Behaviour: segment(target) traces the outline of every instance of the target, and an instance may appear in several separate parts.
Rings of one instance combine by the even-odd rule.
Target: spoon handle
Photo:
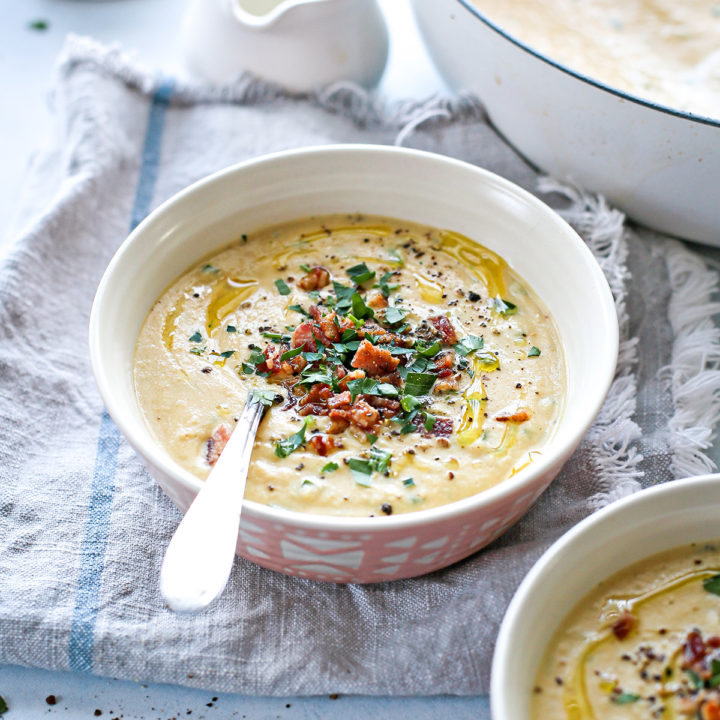
[[[234,559],[241,511],[248,470],[257,430],[266,408],[261,402],[253,401],[250,394],[241,415],[231,436],[207,479],[176,530],[166,551],[160,574],[160,590],[170,609],[182,613],[192,613],[203,609],[221,593],[228,579]]]

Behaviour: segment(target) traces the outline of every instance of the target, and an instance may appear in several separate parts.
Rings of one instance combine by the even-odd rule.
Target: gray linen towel
[[[487,124],[478,101],[464,97],[384,107],[352,87],[336,87],[299,99],[247,79],[227,88],[181,87],[134,68],[120,53],[72,38],[60,66],[55,93],[57,132],[53,147],[35,160],[13,245],[0,264],[0,662],[257,694],[363,693],[368,694],[486,693],[492,647],[505,607],[526,571],[555,538],[597,507],[647,485],[706,470],[711,464],[705,455],[718,415],[720,341],[711,317],[719,308],[711,299],[719,278],[691,248],[646,231],[629,231],[622,216],[600,200],[538,176]],[[286,577],[238,560],[225,594],[202,615],[178,617],[164,609],[157,586],[160,557],[180,517],[104,412],[89,370],[86,337],[91,300],[104,268],[128,232],[152,208],[194,180],[237,161],[282,148],[341,142],[393,143],[397,139],[407,145],[458,157],[498,172],[548,200],[573,222],[601,263],[615,296],[623,334],[617,377],[599,418],[559,477],[522,521],[487,549],[450,568],[421,578],[369,586],[342,586]]]

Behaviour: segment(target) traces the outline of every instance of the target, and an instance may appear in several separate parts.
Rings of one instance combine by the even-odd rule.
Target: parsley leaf
[[[333,472],[339,469],[339,465],[336,463],[331,461],[324,465],[321,470],[322,473],[329,472]]]
[[[254,389],[251,394],[248,400],[248,403],[259,403],[264,405],[267,407],[271,407],[275,401],[281,397],[273,390],[262,390]]]
[[[368,268],[365,262],[364,262],[347,269],[347,274],[357,286],[374,278],[375,278],[376,273]]]
[[[409,477],[402,480],[402,484],[407,487],[411,487],[415,485],[414,479],[411,477]]]
[[[274,283],[280,295],[289,295],[291,291],[286,282],[281,278],[279,278],[274,281]]]
[[[528,352],[527,357],[538,357],[542,354],[541,353],[540,349],[535,346],[532,346]]]
[[[6,702],[2,696],[0,696],[0,715],[8,711],[8,706]]]
[[[234,350],[227,350],[229,351],[224,351],[220,353],[219,352],[219,356],[225,359],[227,359],[233,356],[235,352]]]
[[[713,576],[703,580],[703,589],[708,592],[720,596],[720,573]]]
[[[484,343],[484,338],[472,335],[468,335],[460,340],[454,347],[455,351],[464,356],[466,356],[473,352],[473,351],[483,349]]]
[[[390,451],[385,451],[373,445],[370,450],[371,459],[370,462],[374,470],[381,474],[387,471],[391,462],[392,454]]]
[[[355,317],[359,319],[370,318],[374,317],[374,311],[370,307],[366,305],[362,297],[358,292],[354,292],[351,298],[352,308],[352,312]]]
[[[299,431],[285,439],[278,441],[275,446],[275,455],[281,458],[284,458],[288,456],[303,445],[305,441],[305,435],[306,429],[309,423],[309,419],[306,419]]]
[[[356,483],[367,488],[371,485],[371,477],[373,469],[369,460],[356,458],[352,458],[347,462]]]
[[[203,338],[200,332],[196,331],[193,335],[189,337],[189,341],[192,342],[200,342],[204,339]]]
[[[435,341],[433,344],[427,347],[424,347],[418,344],[415,349],[418,353],[420,355],[426,358],[432,358],[440,352],[441,346],[439,342]]]
[[[390,325],[395,325],[402,321],[406,313],[406,311],[402,309],[395,306],[389,306],[385,312],[385,321]]]
[[[282,361],[293,359],[302,353],[304,345],[297,348],[289,350],[281,354],[280,359]]]
[[[351,287],[347,287],[333,280],[333,287],[337,298],[336,309],[341,312],[346,312],[352,305],[352,298],[356,291]]]
[[[436,420],[435,416],[428,412],[424,411],[425,420],[424,425],[426,431],[430,432],[433,430]]]
[[[305,316],[306,317],[311,317],[309,313],[303,308],[299,304],[289,305],[288,309],[299,313]]]
[[[300,269],[304,271],[305,273],[309,273],[311,271],[311,267],[308,264],[304,263],[299,265]]]
[[[397,284],[389,284],[389,281],[395,273],[395,271],[388,271],[380,278],[379,283],[374,286],[380,288],[381,292],[385,298],[388,298],[391,292],[397,289],[400,286]]]
[[[511,302],[503,299],[498,296],[496,296],[491,302],[495,309],[499,314],[507,316],[515,314],[517,311],[517,306]]]
[[[409,372],[406,377],[405,394],[407,395],[420,396],[428,394],[431,390],[437,378],[437,375],[420,372]]]
[[[641,699],[639,695],[631,693],[619,693],[621,694],[616,694],[611,697],[612,702],[619,705],[633,703]]]

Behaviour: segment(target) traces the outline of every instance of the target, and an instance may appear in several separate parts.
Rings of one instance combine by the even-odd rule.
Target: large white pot
[[[465,0],[411,0],[425,42],[441,73],[452,87],[471,91],[481,98],[494,125],[530,162],[560,179],[568,178],[590,190],[599,192],[634,219],[657,230],[720,247],[720,120],[699,117],[647,102],[582,75],[537,52],[507,34]]]

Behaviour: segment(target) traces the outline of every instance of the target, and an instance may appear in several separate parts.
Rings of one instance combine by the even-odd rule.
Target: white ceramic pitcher
[[[381,11],[375,0],[191,0],[182,27],[182,42],[186,60],[191,71],[216,84],[230,83],[246,71],[295,91],[304,91],[339,80],[350,80],[370,88],[378,82],[385,66],[388,49],[388,33]]]

